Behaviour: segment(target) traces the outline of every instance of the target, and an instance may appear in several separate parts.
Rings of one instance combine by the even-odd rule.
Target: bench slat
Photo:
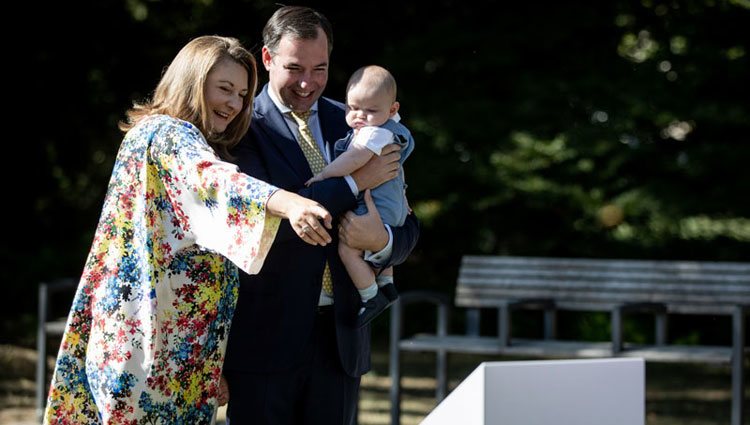
[[[731,294],[708,294],[704,295],[686,294],[667,294],[655,292],[625,293],[602,290],[594,291],[566,292],[562,290],[531,290],[522,288],[506,289],[498,289],[492,288],[480,290],[462,287],[457,289],[456,298],[456,306],[471,306],[477,303],[491,305],[500,305],[508,301],[535,298],[551,298],[559,302],[566,302],[619,304],[641,302],[654,302],[678,305],[715,306],[718,311],[725,311],[736,305],[750,305],[750,300],[743,297],[731,296]]]
[[[43,325],[45,330],[48,335],[61,335],[65,332],[66,320],[64,319],[57,321],[51,322],[47,322]]]
[[[472,274],[478,277],[500,275],[506,275],[520,277],[529,275],[548,276],[562,276],[585,277],[592,279],[598,279],[605,276],[610,279],[661,280],[670,280],[675,279],[688,281],[699,281],[703,279],[723,281],[747,281],[747,276],[750,271],[727,269],[697,269],[689,270],[671,269],[653,270],[655,269],[602,267],[594,268],[578,267],[574,264],[552,268],[539,265],[528,265],[524,266],[501,264],[480,266],[463,264],[460,271],[462,275]]]
[[[735,305],[750,305],[750,264],[733,262],[716,262],[558,258],[474,256],[464,256],[456,288],[456,305],[466,307],[493,307],[515,300],[533,298],[552,298],[562,308],[604,311],[621,304],[639,302],[652,302],[666,304],[670,312],[709,314],[730,314]]]
[[[518,265],[522,268],[593,268],[639,270],[650,272],[658,270],[687,272],[692,271],[711,271],[721,273],[734,273],[745,274],[750,273],[750,264],[737,262],[694,261],[643,260],[605,259],[565,258],[543,257],[486,256],[464,256],[462,260],[462,268],[472,265],[482,265],[496,267],[503,265]]]
[[[647,273],[619,272],[605,273],[601,272],[579,271],[570,269],[555,271],[529,269],[525,270],[503,269],[488,270],[462,269],[459,276],[459,282],[473,283],[492,282],[505,279],[510,281],[523,280],[557,281],[604,282],[642,283],[659,284],[674,284],[706,286],[727,285],[736,284],[740,286],[745,285],[750,281],[750,275],[734,274],[688,274],[678,275]]]
[[[673,314],[688,314],[711,315],[729,315],[735,310],[734,306],[719,307],[710,305],[665,304],[668,313]],[[597,302],[595,303],[589,302],[561,301],[555,300],[555,309],[560,310],[578,311],[599,312],[608,312],[617,307],[627,303]],[[470,308],[497,308],[500,303],[498,300],[488,300],[475,300],[474,302],[456,303],[456,306]]]
[[[439,337],[433,335],[419,334],[399,342],[399,349],[405,351],[433,351],[444,350],[455,353],[551,358],[593,358],[612,357],[612,342],[591,342],[548,340],[513,339],[510,346],[503,347],[497,338],[489,337],[473,337],[458,335]],[[717,364],[728,364],[731,359],[731,347],[719,346],[642,346],[631,344],[624,344],[624,351],[617,356],[628,357],[638,357],[657,362],[703,362]]]
[[[636,284],[616,282],[583,282],[567,280],[550,281],[538,280],[506,280],[499,279],[489,282],[468,282],[463,280],[459,283],[459,287],[469,288],[474,290],[495,289],[501,290],[506,289],[523,288],[527,290],[553,290],[565,292],[573,292],[608,291],[625,294],[632,293],[636,294],[643,291],[661,293],[666,295],[677,294],[683,296],[702,296],[708,294],[726,294],[746,300],[750,300],[750,282],[744,287],[740,285],[709,285],[697,286],[673,284]]]

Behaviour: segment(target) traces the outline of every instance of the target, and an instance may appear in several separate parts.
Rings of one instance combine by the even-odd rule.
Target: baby
[[[389,71],[381,67],[372,65],[363,67],[354,72],[347,85],[346,106],[346,120],[351,129],[346,137],[336,142],[334,150],[334,160],[305,184],[308,184],[328,178],[348,175],[365,164],[375,155],[379,155],[384,146],[394,142],[401,146],[401,165],[414,148],[414,140],[407,128],[399,122],[398,110],[400,106],[396,99],[397,88],[395,80]],[[393,269],[366,260],[369,253],[357,250],[340,241],[338,248],[341,259],[361,296],[362,302],[358,318],[358,326],[363,327],[399,298],[393,282]],[[404,175],[402,166],[398,176],[372,190],[371,195],[383,222],[390,226],[401,226],[409,212],[405,191]],[[362,215],[368,211],[361,196],[355,214]]]

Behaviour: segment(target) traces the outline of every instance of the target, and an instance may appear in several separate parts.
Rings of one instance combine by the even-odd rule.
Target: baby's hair
[[[395,79],[389,71],[381,66],[373,65],[368,65],[360,68],[355,71],[350,78],[347,84],[347,92],[355,85],[361,83],[365,83],[377,92],[385,91],[391,98],[391,101],[395,101],[397,94],[397,85]]]

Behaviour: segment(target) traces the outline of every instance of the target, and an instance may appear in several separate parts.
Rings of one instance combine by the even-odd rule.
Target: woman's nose
[[[239,96],[232,96],[229,101],[229,105],[236,111],[242,110],[241,109],[243,104],[243,100],[241,96],[237,95]]]

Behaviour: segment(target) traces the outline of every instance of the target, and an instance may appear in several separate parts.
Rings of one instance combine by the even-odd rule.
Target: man
[[[233,320],[224,370],[229,387],[228,419],[231,425],[262,424],[274,425],[339,424],[356,424],[360,377],[370,369],[370,326],[357,328],[356,321],[361,299],[337,254],[337,239],[325,246],[313,246],[300,241],[285,222],[280,230],[261,271],[257,276],[242,275],[239,299]],[[233,153],[243,171],[278,186],[318,201],[335,217],[346,213],[339,226],[339,236],[351,246],[373,252],[379,263],[398,264],[404,261],[415,245],[419,231],[418,220],[411,214],[403,227],[389,229],[383,225],[367,192],[364,199],[369,200],[369,213],[358,217],[351,212],[358,193],[395,177],[399,158],[397,148],[388,147],[381,155],[350,176],[327,179],[305,188],[304,184],[313,174],[313,170],[329,161],[334,142],[345,135],[348,129],[344,116],[344,105],[321,96],[327,82],[332,39],[330,24],[324,16],[310,8],[289,6],[280,8],[270,19],[263,30],[262,62],[269,74],[269,82],[257,97],[250,131]],[[333,277],[333,295],[322,289],[328,275]],[[311,110],[311,118],[303,117]]]

